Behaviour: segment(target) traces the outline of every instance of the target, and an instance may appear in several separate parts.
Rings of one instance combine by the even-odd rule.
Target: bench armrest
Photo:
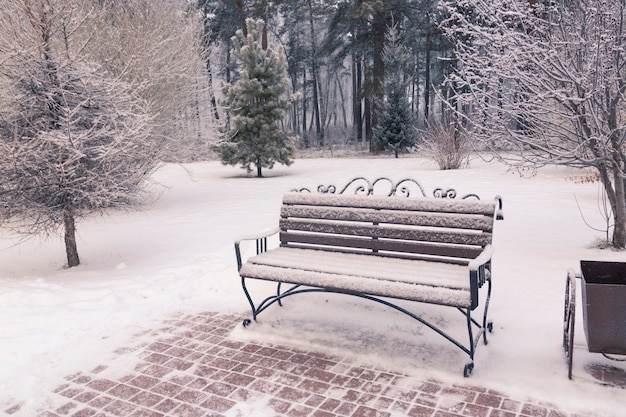
[[[277,227],[271,229],[263,231],[259,233],[252,235],[241,237],[235,241],[234,245],[235,247],[235,252],[237,260],[238,270],[240,270],[243,264],[241,250],[240,246],[242,242],[256,240],[256,250],[257,254],[267,251],[267,238],[276,234],[281,230]]]
[[[237,239],[236,239],[235,243],[238,244],[244,241],[256,240],[266,238],[271,236],[279,232],[281,230],[277,227],[262,231],[256,234],[244,236]]]
[[[485,267],[491,260],[494,250],[493,245],[487,245],[479,255],[468,263],[470,284],[471,300],[471,308],[472,310],[478,306],[478,291],[488,279]],[[491,284],[489,284],[489,288],[491,288]]]
[[[490,261],[495,250],[492,244],[486,245],[482,252],[475,258],[471,261],[468,266],[471,271],[478,271],[482,265],[483,266]]]

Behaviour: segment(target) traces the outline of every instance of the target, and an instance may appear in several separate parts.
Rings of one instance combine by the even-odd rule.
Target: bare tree
[[[64,228],[68,267],[76,266],[80,262],[76,245],[76,219],[112,207],[129,206],[141,198],[145,183],[159,162],[158,148],[152,140],[146,102],[134,93],[131,85],[117,78],[106,77],[100,70],[100,66],[82,58],[85,44],[89,39],[78,35],[92,12],[71,0],[0,0],[0,86],[3,92],[0,99],[0,219],[4,224],[32,236],[36,234],[52,234]]]
[[[186,0],[132,1],[108,0],[92,0],[94,11],[87,18],[86,24],[79,28],[81,38],[87,40],[83,51],[93,61],[101,64],[100,71],[136,86],[136,91],[147,103],[149,112],[152,116],[152,133],[164,146],[164,157],[169,160],[192,159],[188,154],[207,155],[209,148],[201,136],[207,134],[207,129],[202,129],[191,137],[184,136],[186,131],[180,128],[188,108],[194,107],[195,116],[203,120],[212,120],[210,107],[206,106],[199,107],[195,101],[210,100],[210,85],[206,83],[205,50],[202,44],[203,20],[201,13]]]
[[[447,2],[445,8],[449,16],[441,28],[456,42],[456,73],[448,79],[456,94],[448,101],[460,117],[471,134],[500,158],[521,169],[532,169],[549,164],[594,168],[606,192],[613,214],[614,227],[612,241],[614,247],[626,247],[626,210],[625,187],[626,155],[626,85],[625,20],[626,2],[622,0],[554,0],[550,1],[506,0],[469,0],[464,2]]]

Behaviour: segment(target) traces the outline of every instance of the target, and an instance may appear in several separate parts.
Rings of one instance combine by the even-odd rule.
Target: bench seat
[[[316,250],[279,247],[249,258],[239,271],[241,276],[258,279],[310,286],[357,293],[464,308],[471,308],[471,293],[467,266],[435,262]]]

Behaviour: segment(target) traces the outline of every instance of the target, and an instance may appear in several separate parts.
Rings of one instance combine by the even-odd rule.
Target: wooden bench
[[[307,292],[330,292],[347,294],[378,302],[404,313],[435,331],[469,355],[471,361],[465,364],[464,375],[469,376],[474,368],[474,353],[481,336],[487,344],[486,330],[493,328],[487,317],[491,286],[492,235],[495,219],[502,219],[502,200],[498,196],[492,201],[481,201],[473,194],[457,199],[454,190],[434,190],[435,198],[426,197],[421,185],[412,179],[405,179],[396,184],[384,177],[372,182],[358,177],[339,192],[333,187],[319,187],[317,192],[302,190],[286,193],[283,198],[278,228],[263,234],[242,239],[234,244],[243,290],[251,306],[253,321],[265,309],[289,296]],[[427,303],[456,308],[465,316],[469,338],[468,344],[461,343],[433,324],[393,302],[394,299]],[[246,284],[247,278],[277,282],[277,291],[255,304]],[[256,240],[256,255],[243,261],[241,243],[246,240]],[[480,320],[473,318],[472,313],[480,305],[479,290],[487,283]],[[268,248],[268,237],[278,234],[280,243],[276,248]],[[379,188],[384,188],[384,196],[374,195]],[[252,322],[244,320],[244,327]],[[416,192],[410,193],[411,185]]]

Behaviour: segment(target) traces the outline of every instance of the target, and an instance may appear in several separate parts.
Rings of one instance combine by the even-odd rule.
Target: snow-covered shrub
[[[439,123],[435,123],[430,125],[424,133],[421,140],[420,151],[422,155],[435,161],[441,170],[458,169],[466,166],[470,153],[470,148],[468,138],[462,130],[458,129],[456,125],[446,125]]]

